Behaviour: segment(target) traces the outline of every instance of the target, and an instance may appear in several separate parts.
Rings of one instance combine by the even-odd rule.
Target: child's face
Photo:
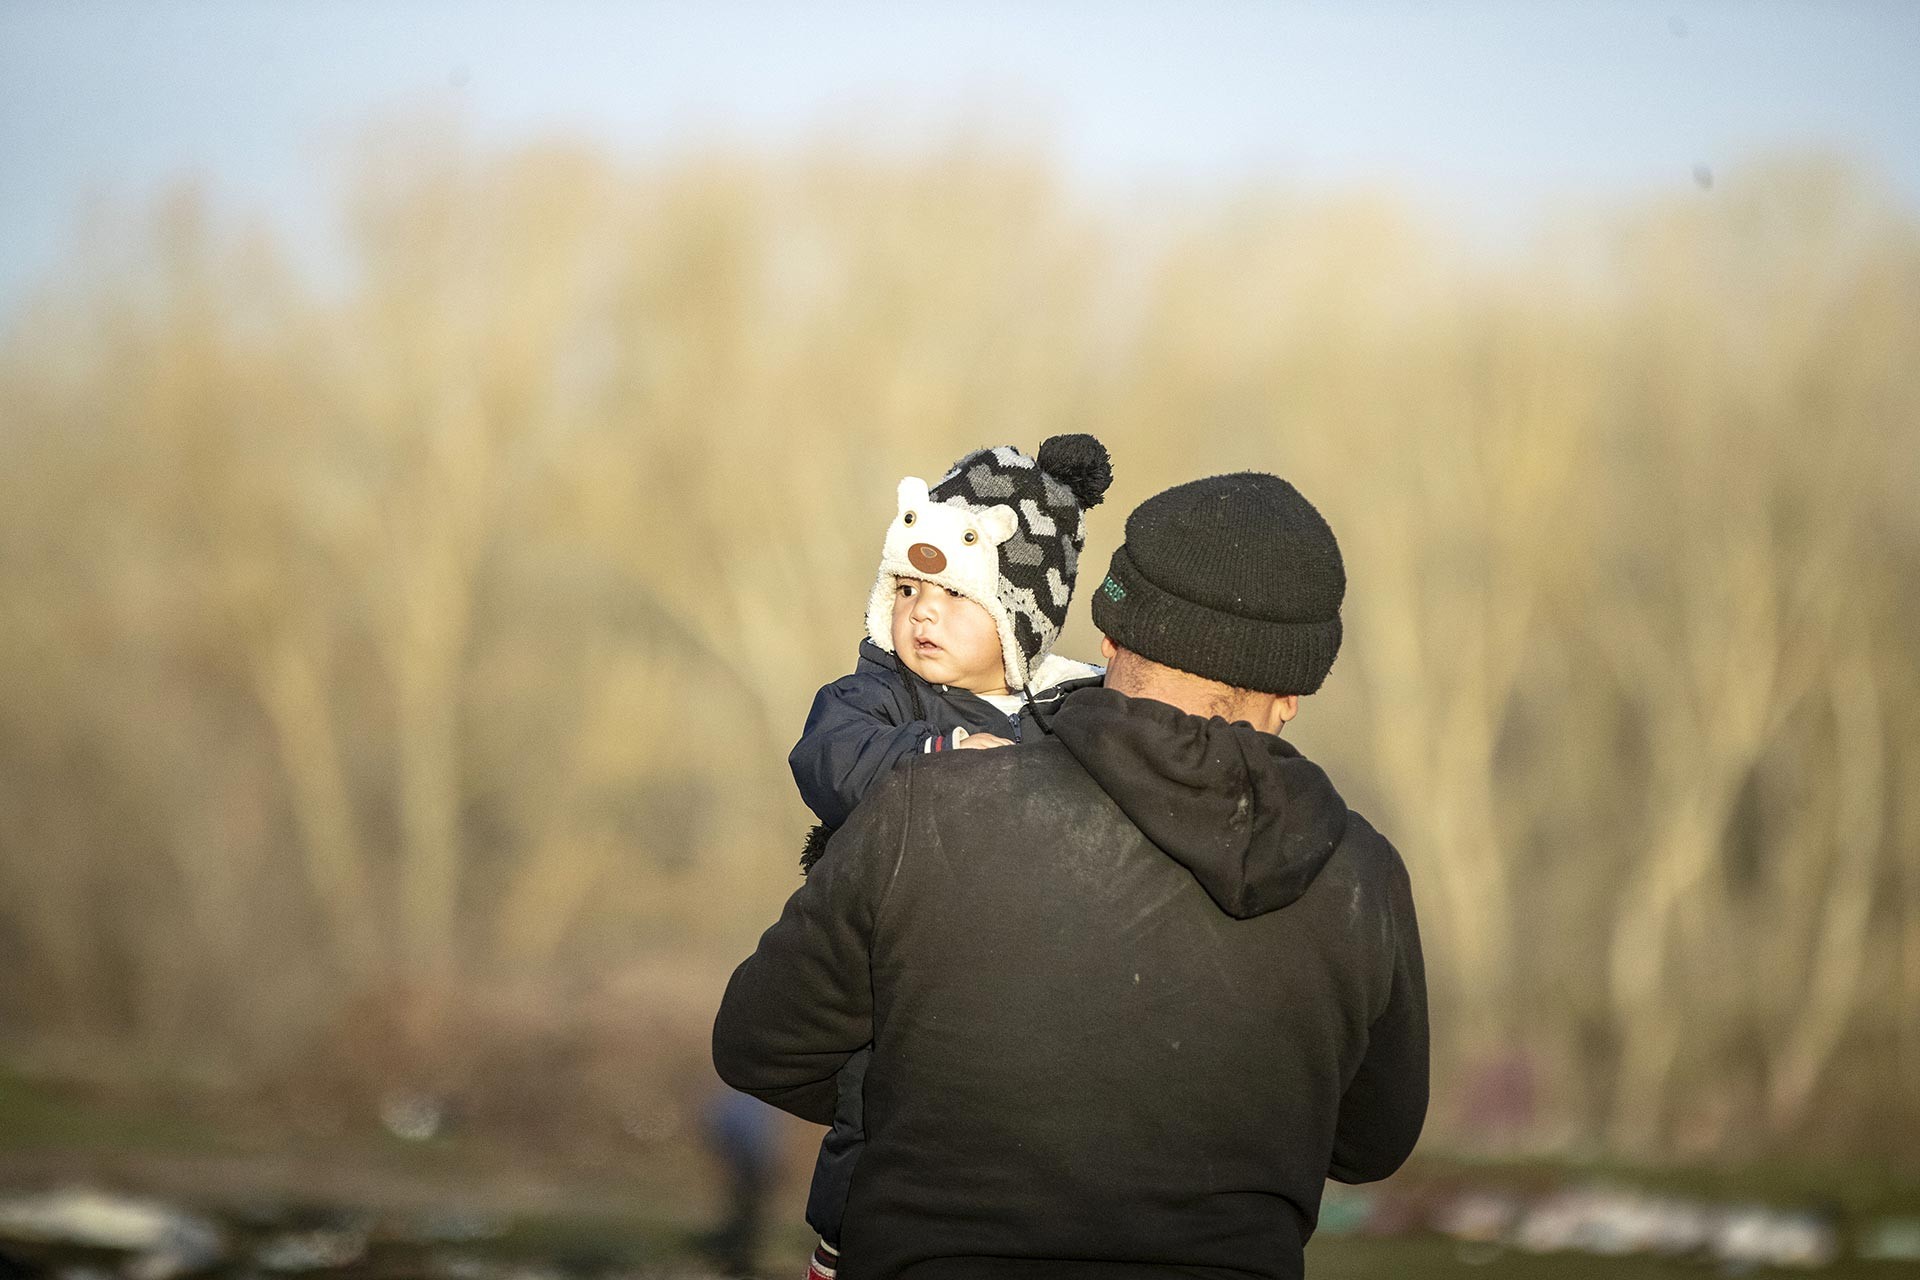
[[[998,629],[991,615],[978,604],[947,589],[915,579],[902,577],[896,580],[891,633],[894,649],[908,668],[930,683],[958,687],[978,693],[1003,694],[1007,692]]]

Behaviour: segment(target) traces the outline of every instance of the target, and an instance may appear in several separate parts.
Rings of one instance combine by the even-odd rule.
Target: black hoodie
[[[846,1279],[1004,1274],[1298,1276],[1326,1177],[1364,1182],[1393,1172],[1414,1146],[1427,1100],[1427,1003],[1407,872],[1391,845],[1343,803],[1324,773],[1278,737],[1098,687],[1069,694],[1052,720],[1053,737],[1010,748],[925,757],[896,772],[860,806],[729,985],[713,1033],[716,1068],[728,1082],[820,1124],[832,1116],[834,1071],[860,1046],[876,1044],[866,1078],[867,1148],[849,1195],[841,1267]]]

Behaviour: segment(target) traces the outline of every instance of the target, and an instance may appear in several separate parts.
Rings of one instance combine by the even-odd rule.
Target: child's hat
[[[996,621],[1009,689],[1021,689],[1054,645],[1065,622],[1085,538],[1085,511],[1099,504],[1112,481],[1108,451],[1090,434],[1050,436],[1032,458],[1007,445],[965,454],[933,487],[912,476],[898,485],[898,512],[888,529],[867,613],[868,637],[883,650],[892,652],[892,613],[897,577],[917,578],[947,588],[981,605]]]

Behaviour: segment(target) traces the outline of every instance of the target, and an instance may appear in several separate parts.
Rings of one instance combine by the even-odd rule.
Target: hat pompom
[[[1111,483],[1112,473],[1108,451],[1096,438],[1088,434],[1075,433],[1053,436],[1042,442],[1035,458],[1038,467],[1071,490],[1083,509],[1098,506]]]

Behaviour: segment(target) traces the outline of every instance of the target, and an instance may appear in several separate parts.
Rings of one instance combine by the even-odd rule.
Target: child
[[[855,672],[820,689],[789,761],[803,799],[822,822],[811,834],[801,864],[810,870],[831,835],[874,784],[912,754],[1009,746],[1040,719],[1031,712],[1101,679],[1100,669],[1050,653],[1065,618],[1085,541],[1085,511],[1100,502],[1112,479],[1107,451],[1088,434],[1049,437],[1032,459],[1007,446],[968,453],[932,488],[910,476],[898,485],[898,510],[886,536]],[[808,1274],[829,1279],[836,1269],[841,1218],[863,1138],[862,1085],[870,1048],[857,1053],[839,1073],[836,1121],[821,1144],[806,1219],[822,1238]]]

